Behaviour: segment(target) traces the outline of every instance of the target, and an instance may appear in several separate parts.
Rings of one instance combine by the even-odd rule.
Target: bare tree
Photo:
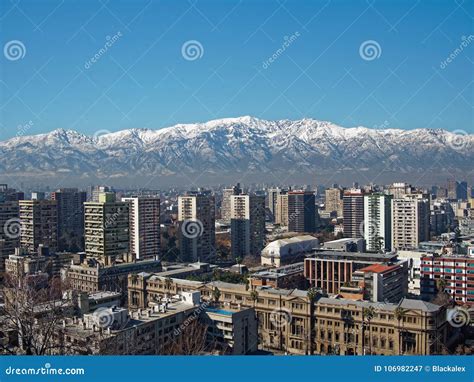
[[[57,340],[57,332],[67,314],[72,312],[74,307],[70,299],[63,299],[64,286],[59,278],[47,279],[46,275],[16,275],[12,276],[7,274],[4,281],[4,287],[1,292],[5,303],[2,318],[2,332],[11,333],[18,338],[17,344],[6,341],[0,345],[0,351],[9,354],[43,355],[55,353],[62,354],[61,347]]]
[[[166,344],[165,343],[160,353],[161,355],[197,355],[202,354],[205,352],[213,350],[214,346],[213,346],[207,342],[207,336],[208,326],[200,322],[197,319],[192,321],[189,325],[180,330],[179,334],[171,333]]]

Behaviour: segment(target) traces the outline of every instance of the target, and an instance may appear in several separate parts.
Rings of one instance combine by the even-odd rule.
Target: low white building
[[[303,235],[290,238],[277,240],[270,243],[262,250],[261,257],[261,265],[269,265],[279,267],[285,264],[297,261],[306,254],[320,247],[319,240],[313,236],[307,235]]]
[[[421,264],[421,257],[426,255],[428,253],[425,251],[420,251],[399,250],[397,253],[399,260],[408,260],[408,292],[414,295],[420,295]]]

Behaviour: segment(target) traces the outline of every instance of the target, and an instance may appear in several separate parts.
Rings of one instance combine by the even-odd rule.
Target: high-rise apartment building
[[[85,191],[80,191],[76,188],[63,188],[51,193],[51,199],[57,201],[58,215],[58,237],[61,238],[65,235],[71,235],[79,238],[78,243],[80,243],[82,247],[84,232],[84,204],[87,199],[87,195]],[[67,248],[62,248],[63,246],[60,241],[60,249],[69,249]]]
[[[216,253],[215,246],[215,198],[208,192],[200,192],[196,193],[190,193],[184,196],[179,196],[178,201],[179,241],[180,245],[181,260],[190,262],[203,261],[209,261],[214,259]]]
[[[275,224],[279,224],[280,226],[287,227],[288,225],[288,194],[286,193],[278,195],[275,214]]]
[[[19,215],[21,226],[20,243],[21,247],[25,248],[30,252],[36,251],[40,243],[48,247],[51,252],[56,252],[58,243],[58,216],[57,201],[53,200],[39,199],[35,200],[23,200],[19,201]]]
[[[279,188],[272,188],[267,190],[267,203],[268,209],[274,222],[276,222],[276,218],[278,205],[278,199],[282,194],[286,194],[287,191]]]
[[[126,202],[117,201],[114,193],[99,193],[97,202],[85,202],[84,207],[85,241],[85,250],[87,255],[95,258],[105,265],[110,265],[118,258],[128,255],[129,251],[129,204]]]
[[[15,253],[15,248],[19,246],[20,240],[19,206],[17,201],[0,201],[0,274],[4,273],[5,265],[5,260],[11,255]]]
[[[160,199],[156,197],[126,197],[121,200],[129,203],[129,210],[130,250],[136,259],[157,258],[160,254]]]
[[[474,269],[474,247],[469,247],[467,256],[441,256],[429,254],[422,257],[421,262],[421,292],[424,297],[433,297],[439,292],[441,287],[440,282],[444,283],[443,290],[447,293],[459,304],[467,304],[472,307],[474,306],[474,281],[473,277]]]
[[[451,200],[457,200],[457,183],[455,179],[453,178],[449,178],[447,181],[447,198]]]
[[[264,196],[250,195],[234,195],[231,199],[231,244],[232,256],[235,258],[239,257],[242,258],[246,256],[259,256],[265,244],[265,200]]]
[[[325,212],[329,213],[336,212],[338,217],[343,215],[343,190],[340,188],[334,187],[336,188],[329,188],[325,190]]]
[[[311,233],[316,231],[316,213],[315,196],[313,192],[309,191],[303,191],[292,191],[288,192],[288,230],[292,232],[306,232]]]
[[[343,218],[344,236],[351,238],[361,238],[365,235],[363,233],[364,211],[364,196],[363,192],[359,189],[351,189],[344,192],[343,201]]]
[[[390,251],[392,243],[391,236],[391,204],[392,196],[378,193],[364,195],[364,237],[366,244],[366,250],[370,252]]]
[[[405,197],[392,200],[392,250],[409,250],[418,248],[418,243],[429,239],[429,220],[430,216],[429,201],[423,198],[421,194],[415,194],[411,195],[405,195]]]
[[[238,195],[242,194],[242,190],[240,187],[240,183],[235,184],[237,185],[227,188],[223,189],[222,199],[221,206],[221,219],[227,222],[230,222],[231,217],[231,197],[234,195]]]

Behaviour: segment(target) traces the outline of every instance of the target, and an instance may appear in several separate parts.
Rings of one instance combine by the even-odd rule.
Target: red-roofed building
[[[353,286],[341,289],[342,294],[353,293],[356,284],[364,300],[376,302],[388,302],[397,303],[408,294],[408,273],[407,262],[400,262],[394,265],[380,264],[372,264],[353,272],[352,276]]]

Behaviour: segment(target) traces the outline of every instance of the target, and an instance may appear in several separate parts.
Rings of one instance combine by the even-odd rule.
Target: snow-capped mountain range
[[[0,175],[54,178],[60,174],[83,178],[125,178],[159,176],[199,175],[260,174],[267,177],[271,174],[307,174],[347,172],[364,172],[368,178],[384,171],[401,174],[414,173],[450,174],[455,171],[471,172],[474,164],[474,135],[461,132],[454,133],[443,130],[423,129],[410,130],[392,129],[371,129],[363,127],[343,128],[332,123],[310,119],[269,121],[246,116],[238,118],[228,118],[193,124],[181,124],[157,130],[143,129],[132,129],[109,133],[88,136],[71,130],[58,129],[46,134],[30,136],[18,136],[0,143]]]

